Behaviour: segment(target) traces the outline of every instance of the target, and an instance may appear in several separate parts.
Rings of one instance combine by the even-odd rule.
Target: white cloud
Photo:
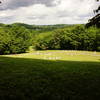
[[[56,4],[56,6],[52,6],[52,7],[47,6],[44,4],[37,4],[25,7],[22,7],[15,9],[6,10],[0,11],[0,22],[9,23],[17,22],[21,22],[31,24],[76,24],[83,23],[87,22],[90,17],[93,16],[93,9],[95,9],[97,5],[96,6],[95,0],[56,0],[51,3]]]

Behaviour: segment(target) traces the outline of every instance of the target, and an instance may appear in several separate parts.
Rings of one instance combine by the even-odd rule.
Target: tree
[[[22,53],[26,52],[26,51],[28,48],[32,43],[31,39],[32,41],[32,39],[30,31],[24,27],[20,27],[18,26],[12,25],[12,27],[7,27],[9,28],[5,27],[1,27],[0,30],[0,54],[11,54]]]
[[[100,4],[99,6],[95,11],[94,9],[94,13],[96,13],[98,14],[91,19],[89,21],[86,25],[87,28],[91,26],[95,26],[99,28],[100,28],[100,13],[99,15],[100,8]],[[98,3],[100,0],[96,0]]]

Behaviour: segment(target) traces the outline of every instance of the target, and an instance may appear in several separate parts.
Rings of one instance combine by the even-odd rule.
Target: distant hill
[[[3,26],[7,27],[18,26],[22,27],[22,26],[26,28],[31,30],[42,31],[50,31],[55,29],[64,28],[69,26],[73,26],[68,24],[63,24],[49,25],[32,25],[21,23],[5,24],[1,23],[0,23],[0,27],[5,27]]]

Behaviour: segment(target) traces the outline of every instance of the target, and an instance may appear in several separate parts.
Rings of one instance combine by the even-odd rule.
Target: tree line
[[[95,27],[91,27],[87,29],[84,25],[74,25],[76,26],[68,27],[67,29],[67,27],[63,29],[59,29],[48,33],[49,34],[43,33],[45,34],[39,34],[41,35],[37,37],[37,39],[34,44],[35,44],[34,47],[35,45],[35,49],[42,50],[52,50],[56,49],[63,50],[83,50],[96,51],[100,51],[100,29]]]
[[[26,27],[26,25],[13,24],[11,25],[0,24],[0,54],[12,54],[23,53],[27,51],[30,46],[33,46],[34,49],[39,50],[85,50],[96,51],[100,51],[100,29],[95,27],[86,28],[85,25],[56,25],[52,26],[54,28],[52,28],[49,26],[36,26],[32,28]],[[39,27],[39,31],[38,29]]]
[[[10,54],[23,53],[27,51],[30,45],[31,47],[33,43],[33,40],[35,40],[35,35],[37,35],[41,33],[51,31],[55,29],[62,28],[66,26],[69,26],[67,25],[42,25],[44,26],[38,25],[30,25],[22,23],[6,24],[4,24],[0,23],[0,54]]]

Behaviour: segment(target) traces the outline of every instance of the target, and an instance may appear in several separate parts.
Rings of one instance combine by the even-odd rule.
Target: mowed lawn
[[[100,98],[100,53],[98,52],[77,51],[67,51],[61,50],[63,51],[57,50],[59,51],[36,51],[29,53],[20,54],[12,55],[8,55],[0,56],[0,100],[49,100],[99,100]]]

